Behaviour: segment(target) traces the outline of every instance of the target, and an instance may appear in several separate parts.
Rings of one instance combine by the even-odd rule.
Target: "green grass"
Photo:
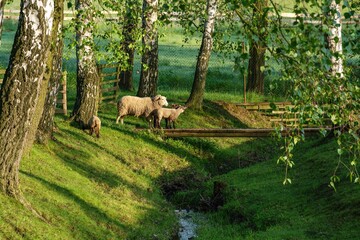
[[[199,230],[199,239],[352,239],[357,238],[358,234],[357,228],[358,224],[360,207],[359,203],[360,189],[357,184],[351,184],[347,181],[346,172],[341,173],[344,181],[339,184],[336,192],[328,186],[329,178],[337,163],[336,146],[333,141],[315,139],[300,145],[295,154],[295,167],[290,172],[294,184],[283,186],[279,180],[283,177],[284,169],[275,165],[276,157],[269,161],[264,161],[242,169],[235,170],[225,175],[221,175],[208,182],[208,191],[202,192],[202,196],[211,195],[213,180],[221,181],[227,184],[226,201],[225,205],[216,212],[207,214],[207,221],[201,221],[201,226]]]
[[[336,145],[330,140],[314,139],[301,145],[296,149],[294,159],[296,164],[290,172],[293,184],[283,186],[284,168],[276,164],[279,148],[278,144],[271,139],[229,138],[199,138],[163,139],[158,135],[145,131],[137,131],[137,127],[143,128],[147,126],[144,120],[133,117],[125,117],[125,126],[115,125],[116,109],[114,105],[103,104],[99,114],[102,121],[101,138],[97,139],[77,128],[60,115],[56,116],[55,140],[44,146],[35,144],[30,153],[22,159],[20,169],[21,188],[28,201],[47,219],[48,223],[43,223],[13,199],[0,194],[0,239],[146,239],[172,239],[178,227],[174,212],[174,208],[192,208],[202,211],[211,198],[214,180],[226,183],[225,204],[216,211],[204,211],[197,219],[199,226],[197,233],[199,239],[354,239],[358,237],[357,231],[360,213],[360,186],[349,184],[344,172],[336,192],[328,187],[329,179],[337,163]],[[249,126],[235,118],[215,101],[243,102],[241,77],[232,71],[231,61],[223,62],[214,55],[210,58],[216,62],[209,70],[203,111],[187,109],[177,121],[178,128],[245,128]],[[161,41],[159,93],[168,97],[169,103],[186,103],[192,82],[197,50],[195,46],[181,47],[181,32],[173,28]],[[68,60],[64,60],[64,67],[68,72],[69,108],[70,112],[75,99],[76,82],[74,53],[70,51]],[[0,67],[6,67],[16,24],[6,21],[0,58]],[[269,100],[269,96],[247,95],[248,102]],[[135,71],[140,69],[137,61],[134,73],[135,85],[140,77]],[[135,92],[121,92],[120,96],[130,94],[134,96]]]

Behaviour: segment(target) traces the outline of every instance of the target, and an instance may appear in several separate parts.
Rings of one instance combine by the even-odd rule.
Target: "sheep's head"
[[[152,101],[162,107],[163,106],[168,106],[168,103],[165,96],[157,95],[156,96],[152,98]]]
[[[188,107],[177,104],[172,104],[172,108],[176,109],[179,113],[183,113],[187,108]]]
[[[181,109],[179,110],[181,114],[182,113],[183,113],[187,108],[188,107],[179,105],[177,109]]]

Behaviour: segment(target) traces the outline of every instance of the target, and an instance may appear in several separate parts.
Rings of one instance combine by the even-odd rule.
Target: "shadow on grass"
[[[115,226],[123,231],[127,229],[127,226],[109,216],[103,211],[97,207],[86,201],[72,191],[56,184],[50,182],[44,179],[29,172],[23,171],[21,170],[20,172],[25,175],[38,181],[51,190],[56,192],[61,195],[73,201],[78,204],[87,216],[97,223],[106,223],[108,226],[111,225]],[[77,224],[76,227],[79,228],[83,227],[81,230],[82,233],[87,235],[86,237],[93,239],[97,237],[94,234],[93,229],[88,229],[82,226],[82,224]],[[101,228],[103,232],[102,235],[107,236],[111,231],[107,229]]]

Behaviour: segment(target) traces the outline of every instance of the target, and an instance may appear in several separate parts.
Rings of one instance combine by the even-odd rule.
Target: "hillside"
[[[20,178],[22,191],[31,204],[47,219],[47,223],[41,221],[13,200],[0,194],[0,239],[172,239],[177,233],[178,224],[174,212],[175,208],[189,208],[206,210],[203,214],[207,220],[200,220],[197,239],[353,239],[359,216],[359,187],[344,180],[335,192],[326,185],[337,160],[332,141],[314,140],[302,145],[296,155],[296,166],[291,172],[294,184],[286,186],[281,185],[284,169],[276,164],[278,146],[270,139],[244,139],[240,138],[202,139],[191,138],[175,139],[165,139],[147,131],[137,131],[135,127],[146,127],[144,120],[130,117],[125,119],[126,126],[115,125],[115,110],[113,105],[103,106],[100,114],[103,124],[100,140],[73,126],[63,117],[57,115],[55,139],[46,146],[34,145],[31,153],[22,160]],[[203,112],[187,111],[179,120],[178,127],[249,127],[235,117],[235,112],[227,112],[219,103],[207,102]],[[226,183],[225,203],[215,211],[207,212],[205,204],[211,197],[214,180]],[[241,117],[244,122],[256,118],[250,113],[242,112]]]

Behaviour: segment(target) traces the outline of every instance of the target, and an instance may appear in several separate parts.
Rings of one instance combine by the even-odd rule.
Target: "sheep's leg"
[[[124,116],[118,115],[117,119],[116,120],[116,124],[118,124],[119,123],[119,119],[121,124],[124,124],[123,120]]]
[[[162,118],[158,118],[157,120],[158,122],[157,123],[157,127],[161,129],[161,124]]]
[[[99,128],[97,127],[95,131],[96,137],[99,138],[100,137]]]
[[[171,122],[173,123],[173,129],[177,128],[175,126],[175,121]]]
[[[154,123],[154,128],[158,127],[157,126],[157,118],[154,114],[153,116],[153,123],[154,121],[153,125]]]

